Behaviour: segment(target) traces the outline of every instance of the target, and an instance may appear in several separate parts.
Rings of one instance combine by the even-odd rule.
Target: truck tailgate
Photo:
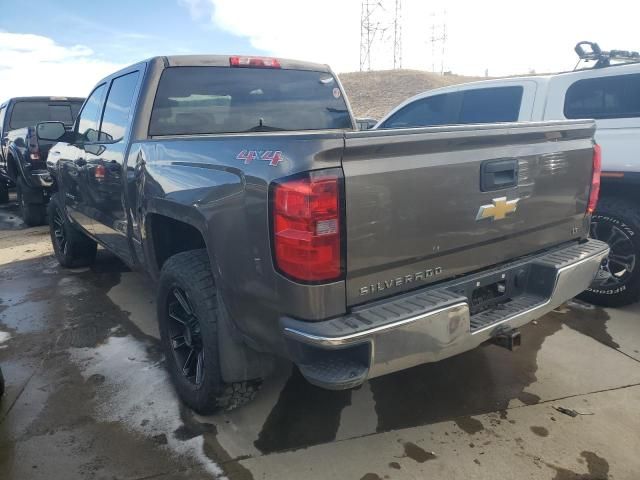
[[[347,304],[355,305],[498,264],[566,242],[588,236],[588,217],[585,213],[591,184],[594,124],[589,121],[462,126],[347,133],[343,162],[345,181]]]

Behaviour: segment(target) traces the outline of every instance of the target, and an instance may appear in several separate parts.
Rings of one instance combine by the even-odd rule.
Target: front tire
[[[579,297],[584,300],[597,305],[607,307],[618,307],[628,305],[640,300],[640,207],[626,200],[619,198],[609,197],[600,199],[596,211],[592,217],[591,230],[591,236],[607,243],[611,250],[609,257],[604,260],[597,277],[591,287]]]
[[[252,400],[257,392],[259,381],[252,381],[225,383],[222,378],[218,345],[219,340],[217,291],[206,250],[193,250],[177,254],[168,259],[163,266],[160,275],[157,304],[161,342],[170,376],[178,395],[185,404],[198,413],[209,414],[221,409],[230,410],[238,407]]]
[[[97,254],[97,243],[73,226],[64,211],[60,198],[59,193],[55,193],[52,197],[48,206],[49,226],[50,234],[55,256],[61,266],[68,268],[73,268],[87,266],[94,262]]]
[[[46,205],[39,203],[30,203],[28,199],[31,195],[34,189],[28,186],[21,176],[17,178],[16,185],[17,198],[21,216],[25,224],[31,227],[45,224],[46,216]]]

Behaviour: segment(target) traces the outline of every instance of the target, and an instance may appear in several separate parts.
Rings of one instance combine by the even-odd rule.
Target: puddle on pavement
[[[618,350],[621,346],[614,340],[607,330],[607,322],[610,318],[609,314],[603,309],[577,301],[568,302],[564,315],[563,322],[571,328],[605,345]]]
[[[7,473],[2,479],[32,478],[30,461],[34,463],[33,478],[41,478],[46,472],[42,470],[58,453],[24,459],[20,449],[33,449],[35,443],[60,453],[65,461],[77,466],[83,477],[110,472],[109,478],[147,475],[189,469],[200,479],[206,471],[217,476],[220,472],[218,466],[205,456],[202,432],[193,435],[183,432],[182,438],[174,438],[174,432],[183,426],[179,410],[180,406],[161,363],[161,356],[156,341],[141,333],[122,310],[109,299],[108,292],[121,281],[121,275],[130,270],[113,256],[100,251],[98,262],[88,269],[67,270],[51,266],[51,275],[39,275],[48,264],[37,259],[13,263],[12,288],[24,294],[9,297],[0,316],[0,323],[9,323],[11,338],[1,353],[33,366],[28,372],[24,367],[9,369],[9,395],[14,396],[23,390],[36,389],[21,400],[15,408],[29,415],[0,423],[0,470]],[[125,458],[117,466],[110,458]],[[123,445],[129,445],[126,452],[120,451]],[[35,399],[35,405],[27,407]]]
[[[609,479],[609,463],[605,459],[590,451],[583,451],[578,458],[578,463],[586,463],[588,473],[582,474],[548,463],[544,463],[556,472],[556,474],[552,480],[605,480]]]
[[[343,409],[351,404],[351,390],[333,391],[320,388],[308,383],[296,368],[280,394],[279,400],[268,416],[257,439],[254,443],[255,447],[263,453],[299,448],[304,446],[328,442],[335,440],[340,423],[341,414]]]
[[[11,203],[0,206],[0,231],[5,230],[19,230],[26,229],[27,227],[19,216],[18,207],[17,203]]]
[[[617,345],[606,332],[607,313],[598,308],[584,309],[568,307],[558,312],[552,312],[535,324],[530,324],[522,328],[522,346],[514,352],[489,344],[455,357],[370,380],[368,385],[372,393],[377,418],[375,432],[383,432],[454,420],[460,430],[472,435],[484,428],[481,422],[471,417],[500,410],[500,417],[494,421],[506,420],[510,402],[516,399],[527,405],[539,403],[539,397],[525,390],[536,381],[537,357],[545,339],[559,331],[564,324],[609,346]],[[352,391],[330,392],[311,386],[295,368],[275,406],[267,417],[254,445],[262,453],[298,449],[335,440],[342,418],[343,410],[351,405],[350,411],[358,411],[358,405],[352,405]]]
[[[40,316],[45,324],[55,317],[67,325],[56,333],[56,350],[77,352],[73,364],[80,368],[80,372],[63,369],[71,362],[65,353],[49,360],[59,363],[61,382],[59,397],[51,394],[44,411],[32,427],[33,435],[69,425],[79,428],[92,428],[101,421],[114,422],[146,439],[182,452],[201,451],[215,462],[225,462],[225,473],[234,472],[233,478],[251,478],[239,463],[225,452],[215,423],[224,421],[219,416],[209,417],[211,424],[201,423],[179,405],[160,362],[157,341],[141,333],[126,313],[109,299],[107,292],[120,283],[121,275],[129,271],[123,263],[101,251],[100,258],[92,268],[76,271],[52,270],[55,274],[43,276],[45,284],[31,290],[20,305],[5,305],[0,315],[13,314]],[[564,324],[609,346],[617,346],[606,330],[607,315],[603,310],[569,307],[522,329],[523,339],[521,348],[513,353],[492,345],[485,345],[473,351],[433,364],[428,364],[372,380],[367,385],[366,396],[371,406],[363,414],[353,399],[361,398],[352,391],[328,391],[309,384],[295,368],[286,382],[274,406],[266,416],[249,420],[261,426],[255,438],[233,439],[233,443],[250,442],[259,452],[268,453],[303,448],[336,440],[346,410],[354,415],[367,415],[371,431],[358,434],[381,432],[454,420],[459,430],[472,435],[485,427],[471,416],[500,411],[498,422],[506,420],[506,412],[512,400],[518,399],[525,404],[536,404],[540,399],[525,390],[536,381],[537,356],[546,338],[560,330]],[[151,390],[166,393],[158,404],[143,405]],[[67,413],[69,402],[91,406]],[[405,446],[414,457],[429,460],[427,451],[424,455]],[[24,319],[11,333],[13,342],[24,336],[15,337],[15,330],[30,323]],[[157,422],[165,426],[153,429]],[[23,278],[27,290],[30,283]],[[41,303],[53,299],[51,305]],[[227,417],[236,418],[232,411]],[[96,411],[103,416],[96,419]]]

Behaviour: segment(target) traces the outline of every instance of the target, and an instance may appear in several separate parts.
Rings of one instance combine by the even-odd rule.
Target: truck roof
[[[230,67],[230,57],[271,58],[275,57],[267,57],[256,55],[174,55],[162,57],[165,61],[165,65],[170,67],[177,66],[213,66]],[[325,71],[329,73],[330,69],[328,65],[290,59],[277,58],[281,69],[293,69],[319,71]]]
[[[511,82],[532,81],[540,84],[548,82],[554,78],[570,76],[592,76],[588,72],[606,72],[614,68],[616,72],[625,73],[637,73],[640,69],[639,63],[628,63],[626,64],[617,64],[596,69],[588,68],[552,73],[525,75],[511,76],[485,79],[445,86],[428,90],[415,95],[403,102],[402,106],[424,96],[430,96],[437,93],[454,91],[472,89],[479,86],[485,86],[500,85],[506,82]]]
[[[1,103],[0,107],[4,106],[12,102],[23,101],[48,101],[52,102],[59,101],[68,101],[72,102],[75,101],[80,102],[84,102],[85,98],[83,97],[57,96],[27,96],[23,97],[13,97]]]
[[[231,55],[181,55],[159,56],[152,57],[128,66],[101,79],[98,84],[120,75],[141,64],[159,64],[165,67],[182,67],[205,66],[230,67],[230,57],[271,58],[277,59],[281,69],[304,70],[326,72],[332,72],[328,65],[289,59],[270,57],[255,55]]]

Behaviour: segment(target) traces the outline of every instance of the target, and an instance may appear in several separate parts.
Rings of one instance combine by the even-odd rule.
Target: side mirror
[[[49,141],[57,141],[61,139],[64,135],[66,131],[64,123],[60,122],[52,121],[46,122],[41,122],[36,125],[36,131],[38,139]]]
[[[368,130],[372,128],[378,123],[376,119],[370,118],[355,118],[358,130]]]

